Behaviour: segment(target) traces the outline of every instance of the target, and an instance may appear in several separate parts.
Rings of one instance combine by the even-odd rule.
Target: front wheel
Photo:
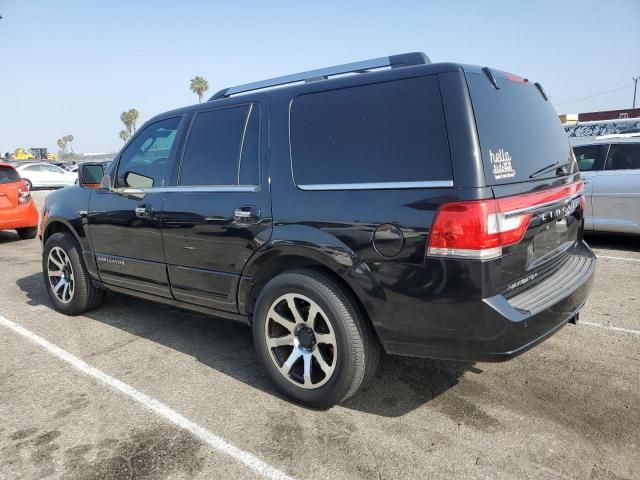
[[[46,241],[43,252],[43,271],[46,288],[56,310],[67,315],[77,315],[98,307],[102,301],[104,292],[93,285],[80,254],[80,250],[77,243],[69,234],[61,233],[54,233]]]
[[[256,303],[253,327],[254,342],[261,362],[269,375],[280,390],[297,401],[313,407],[328,407],[351,396],[372,377],[378,362],[380,347],[370,326],[355,303],[334,280],[322,273],[312,270],[298,270],[280,274],[267,283],[262,290]]]

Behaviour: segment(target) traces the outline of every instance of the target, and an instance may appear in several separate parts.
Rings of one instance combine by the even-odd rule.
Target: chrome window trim
[[[297,187],[302,190],[315,191],[351,190],[374,190],[397,189],[410,189],[433,188],[446,188],[453,187],[454,183],[452,180],[438,180],[436,181],[416,181],[394,182],[380,182],[348,183],[326,184],[306,184],[302,185],[298,184]]]
[[[155,193],[193,193],[240,192],[256,192],[260,191],[260,187],[256,185],[222,185],[220,186],[172,186],[152,188],[131,188],[129,187],[116,189],[112,190],[116,193],[126,195],[137,195]]]

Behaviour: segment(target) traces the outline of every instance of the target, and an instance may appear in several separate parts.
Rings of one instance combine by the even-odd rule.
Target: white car
[[[77,172],[70,172],[54,165],[42,162],[40,163],[32,163],[25,165],[17,165],[16,169],[28,184],[30,188],[49,187],[62,187],[74,184],[77,178]]]

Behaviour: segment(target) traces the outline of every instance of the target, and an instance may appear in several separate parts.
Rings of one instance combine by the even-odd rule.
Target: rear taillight
[[[582,191],[584,185],[580,182],[566,186],[529,194],[493,199],[454,202],[443,205],[437,212],[429,239],[428,256],[459,257],[481,259],[493,259],[502,255],[502,248],[519,243],[525,235],[533,214],[533,210],[544,205],[572,199]]]
[[[19,194],[18,199],[18,204],[22,205],[23,204],[27,203],[31,200],[31,196],[29,187],[26,184],[19,188],[18,193]]]

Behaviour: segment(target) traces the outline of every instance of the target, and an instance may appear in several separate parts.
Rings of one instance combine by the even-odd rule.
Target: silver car
[[[593,138],[574,138],[574,152],[584,180],[587,204],[585,222],[586,231],[612,232],[640,234],[640,134],[624,134],[622,135],[609,135]]]

